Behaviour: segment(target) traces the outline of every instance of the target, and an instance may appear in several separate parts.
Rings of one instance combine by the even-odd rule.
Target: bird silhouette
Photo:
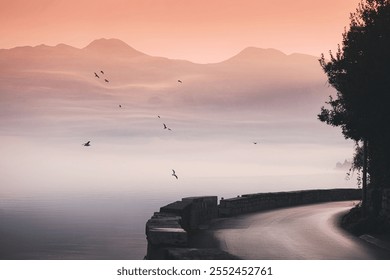
[[[119,108],[122,108],[122,106],[123,105],[119,104]]]
[[[165,123],[163,123],[164,128],[163,126],[163,128],[168,130],[171,131],[172,131],[172,129],[168,127],[167,127]]]
[[[254,142],[252,143],[256,145],[257,143],[258,142]]]
[[[94,71],[95,77],[100,78],[100,76],[95,72]]]
[[[101,70],[100,73],[104,74],[104,71]]]
[[[180,80],[178,80],[178,83],[182,83],[182,81]]]
[[[104,81],[107,83],[109,83],[109,80],[105,79]]]
[[[81,144],[84,146],[91,146],[90,143],[90,141],[85,142],[87,143]]]
[[[178,175],[177,177],[176,173],[174,169],[172,169],[172,173],[173,171],[172,176],[173,176],[177,179],[178,179]]]
[[[158,118],[162,118],[159,116],[158,114]]]

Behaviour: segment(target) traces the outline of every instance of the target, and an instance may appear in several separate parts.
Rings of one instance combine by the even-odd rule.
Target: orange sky
[[[0,0],[0,48],[10,48],[15,46],[44,44],[53,45],[64,43],[78,47],[83,47],[93,40],[99,38],[119,38],[135,48],[148,54],[173,58],[187,59],[196,62],[217,62],[230,57],[249,45],[264,48],[275,48],[287,53],[297,52],[318,55],[331,49],[336,49],[345,26],[349,25],[349,13],[355,10],[360,0],[282,0],[278,1],[260,0],[105,0],[14,0],[10,1]]]

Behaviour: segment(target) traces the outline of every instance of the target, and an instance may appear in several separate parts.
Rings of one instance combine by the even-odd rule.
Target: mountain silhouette
[[[236,55],[226,61],[232,62],[237,61],[243,61],[251,63],[254,61],[267,60],[278,60],[283,59],[286,55],[282,52],[278,50],[270,48],[268,49],[259,48],[255,47],[247,47],[240,52]]]
[[[100,55],[103,54],[107,56],[123,56],[128,57],[145,56],[145,54],[141,52],[136,50],[124,42],[118,39],[107,39],[103,38],[99,39],[93,41],[81,50],[85,52],[89,52],[96,53]]]
[[[102,95],[125,96],[129,101],[156,105],[183,106],[201,106],[227,108],[254,108],[267,111],[278,110],[287,114],[295,110],[297,115],[306,110],[296,110],[296,106],[305,107],[313,116],[330,93],[330,89],[324,86],[325,78],[318,64],[318,58],[310,55],[298,54],[287,55],[275,49],[247,48],[231,58],[219,63],[205,64],[197,64],[189,61],[150,56],[135,49],[119,39],[98,39],[83,48],[77,48],[62,44],[54,46],[41,45],[33,47],[26,46],[0,50],[1,75],[4,81],[0,87],[8,87],[1,92],[11,92],[15,91],[30,92],[33,87],[39,96],[46,92],[52,96],[58,91],[63,95],[70,94],[75,98],[84,98],[82,94],[87,92],[90,97]],[[105,74],[110,83],[100,83],[94,77],[93,73],[104,69]],[[176,86],[178,80],[186,81],[180,87]]]

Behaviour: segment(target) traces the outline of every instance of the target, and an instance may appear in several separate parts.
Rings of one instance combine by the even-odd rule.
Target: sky
[[[315,57],[290,56],[270,50],[268,63],[263,50],[251,49],[245,55],[251,63],[234,60],[220,65],[197,65],[156,59],[107,61],[105,53],[91,59],[71,61],[71,57],[33,60],[22,57],[11,67],[2,67],[0,78],[1,145],[0,152],[9,151],[0,161],[0,176],[10,192],[27,188],[45,190],[52,188],[67,189],[100,185],[104,186],[114,182],[118,185],[154,186],[148,173],[152,173],[168,185],[172,184],[171,168],[177,169],[182,183],[187,177],[188,186],[195,184],[194,178],[278,176],[304,176],[334,172],[336,163],[350,157],[352,145],[345,142],[340,131],[319,122],[316,116],[330,93],[324,82],[326,78]],[[358,1],[313,1],[211,0],[207,1],[147,0],[80,1],[68,0],[0,1],[0,49],[18,46],[47,44],[51,46],[62,43],[81,48],[98,38],[117,38],[146,54],[203,63],[223,61],[235,55],[248,46],[278,49],[285,53],[303,53],[317,55],[336,47]],[[294,184],[292,179],[284,186],[318,186],[320,179],[299,178]],[[92,72],[102,70],[111,83],[105,83],[95,78]],[[173,127],[174,133],[168,135],[162,127],[162,121]],[[327,186],[344,185],[344,172],[338,172],[339,182]],[[87,150],[80,144],[92,140],[93,146]],[[90,157],[82,159],[79,154],[89,151]],[[22,168],[26,174],[22,179],[18,174]],[[259,156],[253,152],[253,147],[259,147]],[[265,141],[260,145],[253,145],[253,141]],[[118,111],[118,104],[123,104],[123,110]],[[74,154],[68,152],[77,148]]]
[[[231,57],[246,47],[275,48],[287,53],[304,53],[318,56],[331,50],[335,50],[341,41],[344,28],[349,26],[349,14],[356,9],[360,0],[294,0],[269,1],[265,0],[199,0],[195,1],[173,0],[38,0],[31,1],[22,0],[0,0],[0,49],[29,45],[33,46],[42,44],[51,45],[62,43],[81,48],[97,38],[118,38],[140,51],[152,55],[178,59],[184,59],[199,63],[218,62]]]

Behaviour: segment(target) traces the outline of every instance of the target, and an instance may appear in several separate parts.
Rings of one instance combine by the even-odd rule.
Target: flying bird
[[[101,69],[100,73],[104,74],[104,73]]]
[[[87,143],[81,144],[84,146],[91,146],[90,143],[90,141],[85,142]]]
[[[109,80],[105,79],[104,81],[107,83],[109,83]]]
[[[257,143],[258,142],[254,142],[252,143],[256,145]]]
[[[122,108],[121,104],[119,104],[119,108]]]
[[[162,118],[159,116],[158,114],[158,118]]]
[[[172,129],[168,127],[167,127],[165,123],[163,123],[164,129],[166,129],[170,131],[172,131]]]
[[[94,71],[95,77],[100,78],[98,74],[95,72]]]
[[[178,83],[182,83],[182,81],[180,80],[178,80]]]
[[[177,180],[178,178],[178,176],[176,174],[174,169],[172,169],[172,173],[173,171],[172,176],[174,176]]]

